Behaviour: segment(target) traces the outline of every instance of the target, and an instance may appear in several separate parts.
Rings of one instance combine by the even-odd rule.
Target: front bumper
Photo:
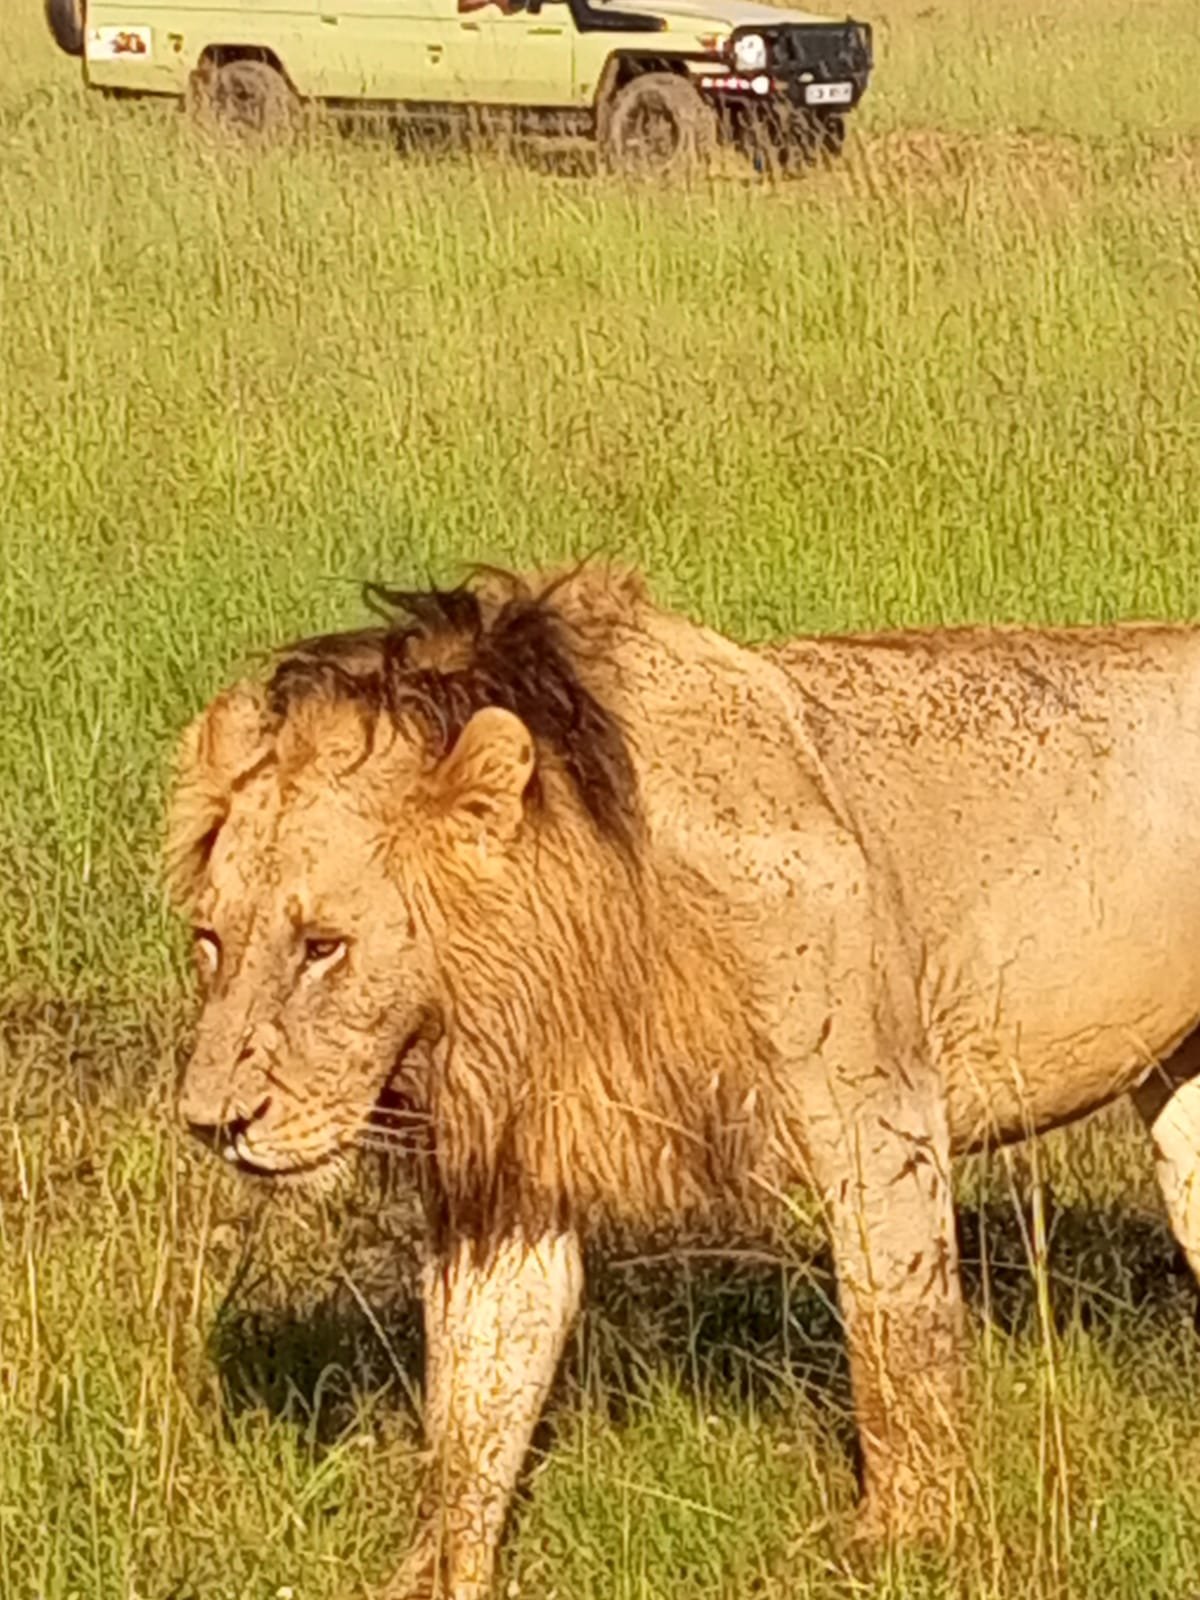
[[[760,73],[741,73],[728,65],[705,67],[699,73],[699,88],[716,102],[783,100],[798,110],[817,115],[845,112],[853,108],[865,93],[873,66],[872,31],[869,24],[849,20],[838,24],[793,24],[743,29],[738,33],[758,33],[767,41],[768,61]],[[738,34],[734,35],[730,47],[731,56]]]

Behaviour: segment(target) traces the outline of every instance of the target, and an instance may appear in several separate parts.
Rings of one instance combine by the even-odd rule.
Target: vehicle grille
[[[848,22],[834,25],[800,25],[772,30],[772,69],[784,75],[810,71],[817,81],[865,78],[872,66],[871,35],[869,25]]]

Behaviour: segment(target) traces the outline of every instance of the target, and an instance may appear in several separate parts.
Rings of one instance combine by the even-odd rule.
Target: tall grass
[[[286,635],[357,618],[361,578],[424,579],[478,557],[519,564],[601,549],[638,560],[664,596],[742,636],[911,621],[1200,614],[1200,531],[1195,492],[1200,399],[1199,35],[1190,0],[880,6],[878,76],[841,167],[777,189],[747,177],[653,195],[487,159],[425,163],[372,143],[320,138],[293,152],[250,159],[205,147],[168,108],[87,101],[28,0],[6,22],[0,66],[0,1008],[0,1593],[6,1597],[329,1596],[379,1577],[404,1541],[415,1468],[405,1202],[368,1173],[348,1214],[279,1216],[176,1148],[165,1096],[188,1014],[155,866],[165,761],[181,723],[243,660]],[[824,1264],[807,1234],[772,1243],[775,1266],[609,1267],[566,1370],[553,1450],[536,1469],[504,1579],[534,1596],[1185,1595],[1200,1569],[1200,1424],[1188,1285],[1165,1234],[1141,1145],[1117,1122],[1048,1141],[1043,1191],[1023,1157],[964,1174],[964,1230],[977,1338],[976,1473],[949,1552],[870,1563],[844,1537],[851,1487],[845,1381]],[[1048,1204],[1048,1254],[1033,1249],[1032,1195]]]

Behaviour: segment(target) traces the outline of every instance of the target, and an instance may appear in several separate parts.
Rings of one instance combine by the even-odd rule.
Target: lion
[[[167,864],[175,899],[191,919],[203,1006],[178,1101],[183,1121],[242,1171],[275,1181],[324,1181],[363,1140],[387,1140],[410,1159],[425,1213],[426,1428],[432,1457],[413,1544],[389,1595],[479,1600],[489,1592],[506,1512],[583,1290],[583,1244],[611,1222],[643,1227],[720,1213],[732,1227],[808,1184],[820,1199],[834,1251],[862,1457],[861,1511],[869,1530],[900,1535],[942,1527],[951,1466],[961,1459],[962,1308],[951,1179],[953,1157],[1067,1123],[1127,1092],[1151,1129],[1171,1224],[1195,1268],[1200,1262],[1192,1120],[1200,1105],[1200,631],[1156,624],[1070,629],[975,628],[807,638],[750,649],[657,604],[636,573],[588,565],[521,578],[486,572],[444,592],[367,591],[379,624],[287,646],[263,672],[220,693],[182,736],[169,820]]]

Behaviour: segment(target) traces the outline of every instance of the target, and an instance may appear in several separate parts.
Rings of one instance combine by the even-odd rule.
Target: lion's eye
[[[346,941],[338,938],[307,938],[304,943],[304,961],[308,966],[328,961],[343,952],[346,946]]]
[[[220,940],[214,932],[208,929],[198,928],[194,930],[194,947],[206,972],[211,975],[215,974],[219,966],[221,953]]]

